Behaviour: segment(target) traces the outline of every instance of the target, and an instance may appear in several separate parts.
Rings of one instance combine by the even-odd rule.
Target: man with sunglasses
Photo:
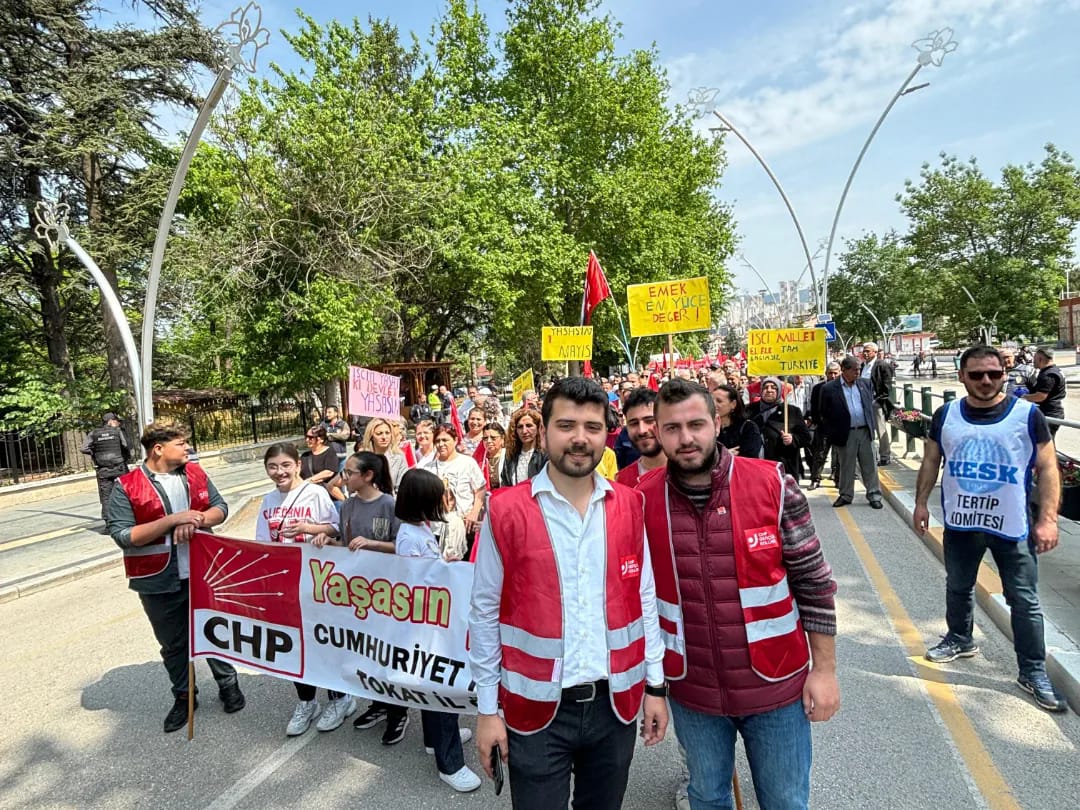
[[[988,548],[994,557],[1009,607],[1019,672],[1017,686],[1032,695],[1039,706],[1054,713],[1066,710],[1066,704],[1047,676],[1042,610],[1037,591],[1037,555],[1051,550],[1058,545],[1057,511],[1060,485],[1056,454],[1046,418],[1030,401],[1004,395],[1005,369],[1001,353],[991,346],[974,346],[961,355],[959,376],[968,394],[964,399],[946,403],[934,414],[917,483],[914,529],[921,535],[928,529],[930,516],[927,504],[943,460],[942,501],[944,516],[943,548],[946,573],[946,636],[924,655],[930,662],[941,663],[974,656],[979,650],[973,639],[974,589],[980,564]],[[1038,508],[1033,522],[1029,508],[1032,467],[1038,474]]]

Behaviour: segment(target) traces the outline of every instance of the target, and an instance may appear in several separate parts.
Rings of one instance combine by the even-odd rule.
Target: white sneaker
[[[460,770],[455,773],[450,775],[439,773],[439,778],[455,790],[459,792],[470,792],[478,789],[481,785],[481,781],[480,777],[466,766],[463,766]]]
[[[317,699],[309,701],[298,701],[286,730],[287,736],[300,736],[308,730],[313,720],[321,714],[321,707]]]
[[[461,743],[464,744],[470,741],[474,735],[470,728],[460,728],[459,732]],[[425,752],[429,755],[434,755],[434,747],[425,747]]]
[[[351,696],[347,695],[330,701],[319,719],[316,727],[321,732],[331,731],[339,727],[346,719],[356,712],[357,708],[355,699]]]

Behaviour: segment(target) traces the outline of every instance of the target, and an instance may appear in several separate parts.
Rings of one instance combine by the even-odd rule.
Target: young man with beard
[[[835,670],[835,580],[821,550],[806,500],[796,483],[776,462],[735,456],[718,445],[714,401],[702,386],[674,379],[661,388],[656,406],[657,436],[669,460],[665,475],[647,477],[639,487],[646,500],[645,526],[656,579],[657,604],[666,651],[663,667],[670,687],[672,716],[688,758],[690,807],[731,807],[735,735],[743,737],[759,805],[768,808],[807,808],[811,759],[810,722],[828,720],[839,708],[840,696]]]
[[[946,403],[934,413],[918,478],[913,522],[916,533],[924,534],[929,524],[928,501],[945,458],[941,492],[944,517],[943,548],[946,573],[946,636],[924,656],[932,662],[943,663],[974,656],[979,650],[973,639],[974,589],[981,561],[988,548],[994,558],[1009,607],[1019,674],[1017,686],[1032,695],[1039,706],[1051,712],[1066,711],[1066,703],[1051,682],[1046,671],[1043,617],[1037,590],[1037,556],[1057,547],[1059,536],[1057,511],[1060,487],[1057,460],[1051,432],[1044,416],[1032,403],[1004,395],[1005,369],[998,349],[978,345],[965,351],[960,359],[959,376],[968,394],[964,399]],[[1028,507],[1033,469],[1038,473],[1038,519],[1032,524]]]
[[[624,404],[625,430],[630,441],[640,455],[639,459],[620,470],[615,478],[616,482],[632,488],[637,486],[640,480],[650,471],[664,466],[668,462],[655,435],[655,423],[654,408],[657,393],[647,388],[636,388],[628,396]]]
[[[478,702],[477,741],[480,761],[490,777],[492,749],[508,763],[512,801],[517,810],[566,808],[574,778],[573,807],[617,810],[622,804],[635,743],[635,719],[644,704],[643,735],[647,746],[662,741],[667,723],[663,668],[664,648],[659,629],[651,564],[644,541],[643,504],[639,492],[608,482],[595,471],[605,450],[607,398],[600,384],[575,376],[552,385],[541,410],[550,462],[530,481],[494,492],[480,535],[469,620],[470,660]]]

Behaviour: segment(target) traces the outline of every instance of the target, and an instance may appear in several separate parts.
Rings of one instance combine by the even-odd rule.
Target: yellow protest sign
[[[544,326],[542,330],[541,360],[546,361],[591,360],[593,345],[593,326]]]
[[[513,380],[512,385],[512,390],[513,404],[518,405],[522,400],[524,392],[531,389],[535,390],[535,385],[533,371],[531,368]]]
[[[770,376],[799,374],[824,376],[827,351],[827,331],[823,328],[790,328],[771,330],[749,330],[747,348],[747,373],[752,376]]]
[[[632,285],[627,287],[627,301],[631,336],[635,337],[666,334],[711,329],[711,318],[708,279],[703,277],[688,279]]]

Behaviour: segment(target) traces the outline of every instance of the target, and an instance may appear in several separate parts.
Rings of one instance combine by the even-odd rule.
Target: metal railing
[[[160,403],[158,409],[160,415],[173,417],[185,423],[191,432],[190,443],[198,453],[235,446],[297,436],[304,433],[312,404],[289,399],[258,400],[240,396],[229,396],[195,405],[176,403]],[[0,432],[0,487],[78,473],[93,472],[92,459],[79,451],[86,437],[86,430],[13,430]],[[133,447],[132,458],[139,458],[138,447]],[[135,440],[129,430],[129,438],[134,446]]]

